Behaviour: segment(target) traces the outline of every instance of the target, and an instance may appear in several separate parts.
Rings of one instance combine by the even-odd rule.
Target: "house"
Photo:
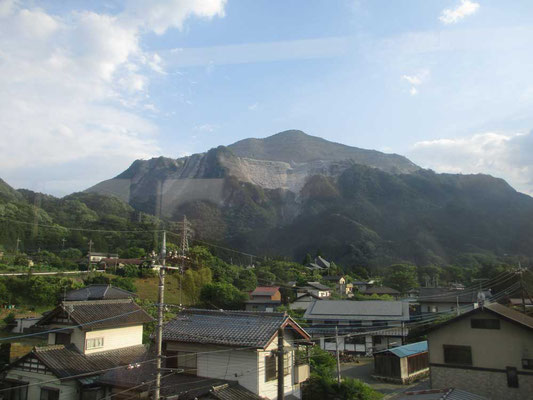
[[[308,269],[315,270],[326,270],[330,268],[331,265],[332,264],[320,256],[316,256],[318,257],[315,257],[314,261],[310,263],[307,267]]]
[[[135,303],[128,292],[112,287],[103,288],[104,285],[95,285],[86,289],[80,289],[67,293],[65,299],[94,298],[90,300],[65,300],[53,310],[45,315],[36,325],[48,329],[48,346],[36,347],[29,353],[11,364],[3,371],[2,382],[5,387],[10,388],[8,398],[33,399],[99,399],[104,394],[101,388],[93,379],[105,369],[120,366],[126,366],[146,353],[146,347],[142,344],[143,336],[143,325],[154,320]]]
[[[427,340],[419,342],[392,348],[374,353],[374,378],[391,382],[404,384],[409,383],[429,375],[428,347]]]
[[[533,391],[533,318],[500,304],[490,304],[472,310],[431,328],[428,332],[429,362],[432,388],[436,389],[452,387],[471,391],[476,394],[490,398],[511,400],[531,398]]]
[[[340,276],[338,275],[336,276],[323,276],[322,279],[333,285],[335,285],[335,288],[339,294],[343,295],[347,295],[353,291],[353,285],[351,284],[347,284],[344,276]]]
[[[33,327],[41,318],[42,317],[28,317],[24,318],[17,318],[15,319],[15,323],[16,325],[12,328],[11,332],[14,333],[23,333]]]
[[[363,281],[353,281],[352,283],[354,290],[360,293],[364,293],[365,292],[367,288],[371,287],[372,285],[371,283]]]
[[[306,329],[312,336],[313,340],[319,341],[320,347],[326,350],[334,351],[336,347],[335,334],[337,329],[339,336],[338,342],[340,351],[359,353],[371,356],[373,352],[401,345],[403,340],[408,335],[408,329],[404,328],[404,323],[410,319],[408,302],[394,301],[363,301],[341,300],[329,300],[327,301],[315,301],[307,309],[303,317],[312,325]]]
[[[457,311],[461,312],[468,311],[477,307],[478,305],[478,290],[451,290],[447,288],[431,288],[421,287],[419,290],[418,302],[420,306],[420,311],[422,315],[430,313]],[[491,296],[490,291],[482,291],[484,298],[488,300]]]
[[[166,399],[179,399],[226,400],[230,399],[249,400],[262,400],[259,396],[241,386],[235,381],[199,377],[194,375],[181,373],[165,372],[162,377],[160,395]],[[148,352],[133,363],[129,368],[113,369],[100,376],[97,381],[102,388],[107,398],[117,398],[121,399],[120,395],[127,395],[127,399],[144,399],[151,398],[156,378],[156,366],[154,360],[157,356],[152,352]]]
[[[281,305],[281,294],[278,287],[257,287],[254,291],[250,293],[250,299],[245,302],[247,311],[267,311],[271,312],[275,310],[275,308]]]
[[[106,253],[90,252],[89,251],[88,256],[89,261],[91,264],[100,262],[103,259],[118,259],[118,254],[110,253]]]
[[[285,313],[188,309],[179,313],[177,317],[166,324],[163,331],[163,344],[166,361],[165,367],[183,369],[184,373],[210,379],[234,380],[241,386],[255,394],[268,399],[274,399],[277,395],[277,375],[279,371],[284,374],[284,387],[285,395],[292,395],[300,399],[300,384],[309,377],[309,365],[298,357],[298,346],[311,344],[309,335]],[[281,327],[283,331],[284,355],[284,371],[277,370],[278,333]]]
[[[144,264],[151,264],[151,260],[148,260],[136,258],[114,258],[106,257],[98,261],[98,266],[102,269],[115,268],[122,268],[126,265],[130,265],[141,266]]]
[[[99,300],[107,300],[130,299],[136,298],[138,295],[120,288],[105,284],[94,284],[78,289],[72,290],[66,293],[64,300],[67,301],[76,301]]]
[[[317,296],[322,298],[326,298],[331,296],[331,288],[318,282],[308,282],[303,286],[298,288],[297,295],[299,295],[307,293],[311,293]]]
[[[374,295],[374,294],[379,296],[386,295],[393,297],[395,299],[397,299],[401,297],[401,293],[398,291],[392,288],[384,286],[372,286],[374,287],[367,288],[364,293],[366,295]]]
[[[516,298],[510,298],[508,301],[508,305],[514,308],[515,306],[518,310],[519,309],[523,308],[523,305],[525,305],[526,309],[530,309],[533,307],[533,303],[531,299],[527,298],[526,299]]]
[[[289,308],[293,310],[306,310],[309,306],[311,304],[315,301],[318,300],[323,300],[324,298],[309,292],[301,294],[293,301],[293,302],[289,304]]]

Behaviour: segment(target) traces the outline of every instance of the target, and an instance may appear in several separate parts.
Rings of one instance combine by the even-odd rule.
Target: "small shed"
[[[410,383],[429,374],[428,347],[427,341],[423,341],[393,348],[374,353],[374,377],[378,379],[405,384]]]

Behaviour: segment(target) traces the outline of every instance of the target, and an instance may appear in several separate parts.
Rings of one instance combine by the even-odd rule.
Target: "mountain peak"
[[[395,154],[387,154],[373,150],[368,150],[332,142],[322,138],[309,135],[299,130],[287,130],[262,139],[251,138],[242,140],[228,146],[235,155],[239,157],[261,160],[278,161],[290,163],[305,163],[319,161],[348,161],[381,169],[388,172],[403,173],[412,173],[420,168],[406,158]]]

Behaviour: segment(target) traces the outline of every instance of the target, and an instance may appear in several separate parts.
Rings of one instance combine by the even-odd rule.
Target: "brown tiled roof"
[[[496,303],[489,305],[483,308],[490,312],[494,313],[508,320],[519,324],[529,329],[533,329],[533,318],[527,315],[522,313],[500,304]]]
[[[41,362],[45,365],[59,378],[67,378],[81,375],[86,376],[97,375],[100,371],[119,366],[127,365],[138,359],[148,351],[143,345],[131,346],[120,349],[100,352],[86,355],[78,351],[75,346],[71,345],[57,345],[34,348],[30,354],[34,355]]]
[[[69,302],[64,302],[42,319],[37,325],[45,325],[50,323],[57,315],[68,315],[73,322],[73,325],[80,325],[81,330],[87,330],[102,329],[122,326],[135,325],[151,322],[153,318],[149,316],[146,312],[131,299],[120,299],[118,300],[73,301]]]
[[[202,343],[235,346],[248,346],[258,348],[264,348],[276,334],[278,329],[288,323],[307,340],[309,336],[289,317],[282,313],[211,310],[192,310],[180,311],[179,315],[165,325],[163,331],[163,340],[183,342]]]
[[[465,318],[474,314],[486,311],[487,312],[494,314],[512,323],[517,324],[527,329],[533,329],[533,318],[527,315],[503,305],[496,303],[492,303],[484,306],[476,308],[461,315],[450,319],[440,324],[433,326],[425,331],[429,332],[440,329],[440,327],[448,325],[460,319]]]
[[[273,295],[279,291],[279,287],[256,287],[256,288],[252,293],[251,291],[251,296],[269,296]]]

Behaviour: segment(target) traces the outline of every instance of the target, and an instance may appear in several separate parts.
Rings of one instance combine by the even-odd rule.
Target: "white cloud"
[[[207,124],[198,125],[194,127],[194,130],[200,132],[206,132],[210,133],[218,129],[218,125],[213,124],[209,124],[205,123]]]
[[[468,0],[460,0],[460,4],[453,9],[444,9],[438,19],[445,24],[453,24],[458,22],[462,19],[477,12],[481,4]]]
[[[533,195],[533,132],[508,134],[488,132],[461,138],[432,140],[415,143],[408,155],[414,162],[424,167],[431,168],[438,172],[461,173],[484,173],[505,179],[518,190]]]
[[[403,74],[402,79],[406,81],[412,85],[409,92],[412,96],[418,94],[418,89],[416,88],[426,82],[429,76],[429,70],[425,69],[420,71],[413,75],[404,75]]]
[[[251,111],[255,111],[258,107],[258,103],[254,103],[250,105],[249,104],[248,109]]]
[[[150,31],[160,34],[171,28],[181,29],[186,18],[193,16],[204,18],[222,16],[226,0],[148,1],[124,2],[125,10],[116,15],[77,10],[59,16],[33,6],[34,2],[0,0],[0,130],[2,137],[0,144],[0,168],[2,176],[9,181],[11,176],[22,186],[31,185],[31,176],[24,182],[24,172],[37,167],[44,170],[57,171],[57,167],[68,164],[71,171],[78,171],[72,164],[90,160],[93,183],[119,172],[136,158],[145,158],[161,153],[157,141],[157,126],[141,116],[145,111],[157,109],[148,100],[150,77],[154,74],[164,74],[164,65],[159,54],[146,52],[140,44],[142,35]],[[75,179],[63,179],[70,190],[81,190],[84,186],[74,187]],[[56,180],[54,188],[61,184]]]

